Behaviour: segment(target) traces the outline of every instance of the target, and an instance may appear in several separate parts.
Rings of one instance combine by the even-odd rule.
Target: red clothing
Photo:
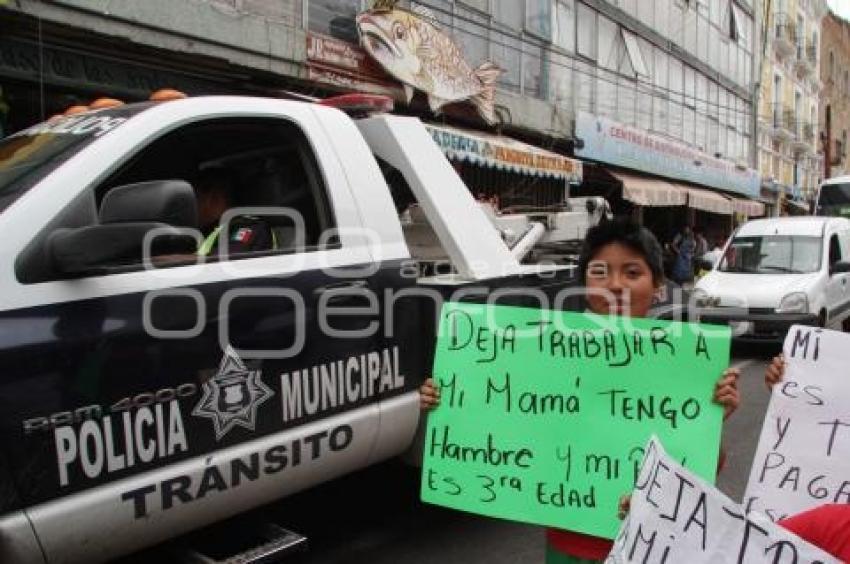
[[[780,521],[779,525],[792,532],[803,539],[829,553],[845,562],[850,562],[850,505],[844,504],[826,504],[815,508],[789,517]]]
[[[614,541],[607,539],[560,529],[547,528],[546,532],[547,544],[552,548],[558,552],[585,559],[604,561],[610,552]]]

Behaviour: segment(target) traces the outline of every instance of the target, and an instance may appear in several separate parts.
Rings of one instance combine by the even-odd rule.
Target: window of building
[[[829,56],[829,78],[830,80],[834,80],[835,76],[835,56],[833,51],[830,51]]]
[[[782,106],[782,76],[775,73],[773,81],[773,98],[772,102],[773,118],[773,125],[777,126],[781,123],[783,107]]]
[[[523,3],[516,0],[492,0],[492,14],[495,22],[503,25],[510,29],[518,31],[522,29],[523,25]]]
[[[654,8],[654,29],[660,34],[665,37],[669,37],[668,24],[671,17],[671,9],[670,4],[672,0],[657,0],[653,2],[643,2],[640,4],[648,4]]]
[[[730,2],[728,10],[728,23],[727,21],[728,28],[727,30],[729,39],[737,43],[741,35],[735,5]]]
[[[670,112],[669,127],[668,132],[672,137],[680,138],[682,133],[683,107],[683,99],[682,95],[683,89],[683,69],[681,61],[671,56],[669,63]]]
[[[521,91],[521,80],[522,40],[517,34],[498,30],[494,30],[491,35],[491,59],[496,62],[504,71],[499,78],[499,87],[517,93]]]
[[[489,58],[488,35],[489,22],[488,17],[474,10],[456,4],[454,22],[454,37],[463,52],[465,60],[474,68]]]
[[[556,4],[554,33],[553,42],[559,47],[569,52],[575,51],[576,27],[576,17],[574,0],[558,0]]]
[[[597,61],[600,67],[614,71],[618,70],[620,63],[620,58],[621,52],[617,49],[620,46],[618,25],[612,20],[600,14],[597,17]]]
[[[669,110],[669,98],[667,93],[668,83],[668,54],[660,48],[653,48],[654,61],[653,70],[653,82],[655,89],[653,99],[653,121],[652,128],[658,132],[666,133],[668,128]]]
[[[537,45],[530,41],[523,41],[523,60],[522,64],[523,74],[523,93],[538,98],[544,97],[546,87],[543,74],[544,50],[542,46]]]
[[[526,9],[525,16],[525,28],[530,32],[539,37],[550,41],[552,37],[552,4],[550,0],[526,0],[525,5]]]
[[[655,2],[649,2],[641,1],[637,3],[637,18],[643,23],[651,27],[654,27],[654,13],[655,9],[654,6]]]
[[[628,55],[635,74],[642,77],[649,78],[649,72],[645,61],[637,38],[633,33],[621,28],[622,37],[625,43],[626,51]]]
[[[719,27],[722,21],[726,14],[726,9],[725,4],[726,0],[710,0],[709,13],[710,11],[710,20],[714,25]]]
[[[810,46],[812,54],[812,60],[817,62],[819,49],[818,32],[813,30],[812,35],[811,44]]]
[[[311,0],[308,5],[308,27],[309,31],[321,34],[352,43],[358,43],[358,35],[355,22],[355,16],[363,7],[362,0]]]
[[[579,54],[593,60],[596,60],[597,28],[596,21],[597,15],[595,11],[581,3],[578,3],[576,11],[577,17],[577,50]]]

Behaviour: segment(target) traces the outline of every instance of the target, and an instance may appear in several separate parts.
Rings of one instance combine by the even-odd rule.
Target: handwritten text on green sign
[[[441,405],[429,415],[421,493],[424,501],[486,515],[552,526],[612,538],[619,525],[615,515],[619,496],[630,491],[643,456],[643,445],[655,432],[673,454],[699,475],[713,481],[717,461],[722,409],[711,401],[715,383],[729,362],[729,329],[644,319],[607,318],[586,314],[471,304],[446,304],[442,313],[433,375],[441,390]]]

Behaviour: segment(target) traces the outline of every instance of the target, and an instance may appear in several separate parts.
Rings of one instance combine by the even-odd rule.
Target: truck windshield
[[[835,184],[824,184],[820,188],[816,212],[816,215],[823,216],[850,217],[850,183],[839,183]]]
[[[723,272],[762,274],[773,273],[805,273],[819,271],[821,261],[821,238],[816,236],[779,235],[761,236],[735,237],[728,247],[718,269]]]
[[[89,144],[127,120],[131,116],[148,107],[150,104],[136,104],[95,112],[89,112],[42,123],[0,140],[0,213],[38,182]]]

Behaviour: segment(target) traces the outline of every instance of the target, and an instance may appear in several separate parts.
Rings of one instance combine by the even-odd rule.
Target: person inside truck
[[[602,315],[615,315],[647,318],[655,295],[664,283],[662,249],[652,232],[629,220],[618,219],[600,224],[588,230],[579,260],[579,272],[585,287],[585,299],[588,311]],[[565,530],[547,529],[546,564],[561,564],[604,561],[613,546],[611,540]],[[713,400],[724,408],[724,420],[732,414],[740,403],[737,381],[739,374],[735,368],[729,368],[720,376],[714,389]],[[420,388],[420,407],[427,411],[438,405],[440,397],[439,390],[430,377]],[[724,458],[721,450],[721,466]]]
[[[201,171],[192,184],[195,191],[198,213],[198,224],[204,239],[196,252],[197,256],[208,256],[217,254],[222,241],[221,221],[223,214],[232,207],[232,192],[236,184],[234,175],[225,168],[211,167]],[[274,233],[266,221],[256,216],[240,215],[233,218],[229,223],[227,236],[225,237],[226,255],[248,253],[276,249]]]

